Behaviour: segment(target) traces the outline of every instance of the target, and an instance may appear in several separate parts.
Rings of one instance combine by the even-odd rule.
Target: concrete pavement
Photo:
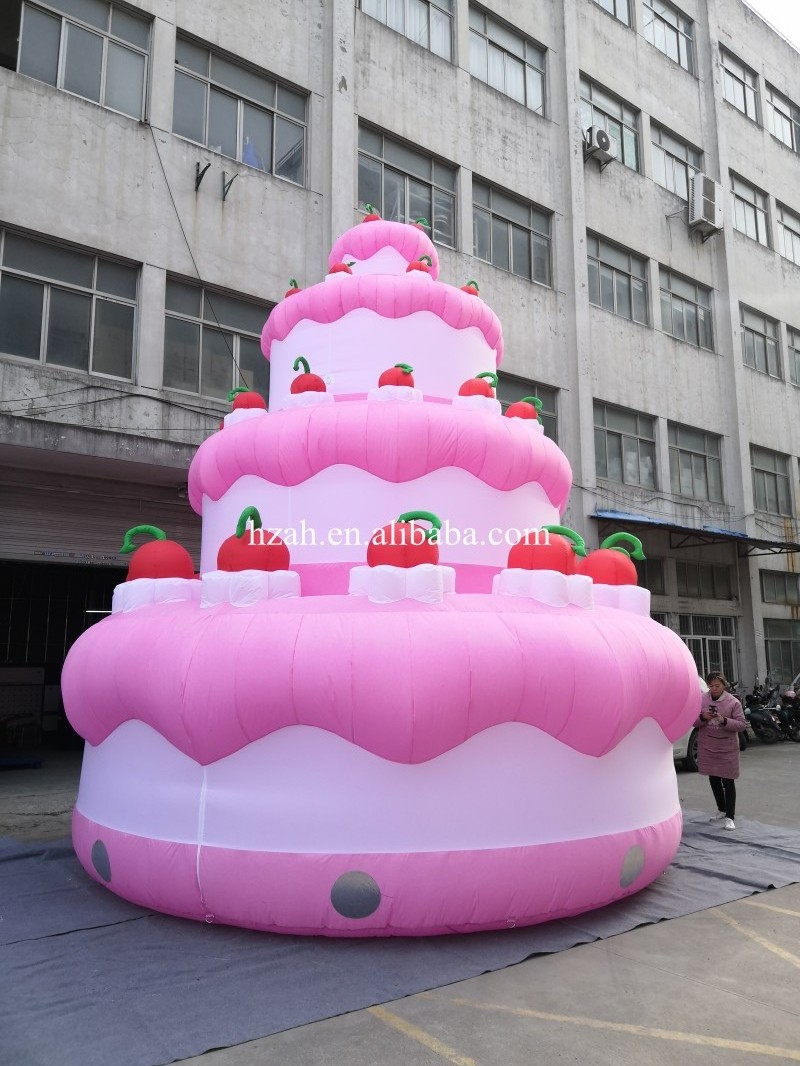
[[[440,1066],[548,1066],[552,1064],[694,1066],[748,1066],[760,1062],[800,1062],[800,884],[533,960],[464,982],[182,1061],[198,1066]],[[48,756],[43,770],[4,771],[0,777],[0,834],[31,840],[50,840],[67,834],[80,759],[68,752]],[[800,745],[753,746],[743,755],[738,808],[743,817],[800,829]],[[679,792],[687,809],[712,809],[707,779],[679,770]]]

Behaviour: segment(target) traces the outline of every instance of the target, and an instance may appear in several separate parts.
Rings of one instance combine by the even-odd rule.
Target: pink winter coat
[[[701,711],[712,707],[726,719],[725,723],[705,722],[699,716],[693,724],[699,729],[698,738],[698,771],[704,775],[735,779],[739,776],[739,746],[738,733],[746,729],[747,723],[739,700],[728,692],[724,692],[715,702],[709,693],[703,694]]]

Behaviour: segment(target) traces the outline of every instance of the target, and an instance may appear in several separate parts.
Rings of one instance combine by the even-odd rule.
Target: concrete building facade
[[[654,614],[688,641],[701,669],[720,668],[749,684],[769,668],[787,682],[800,671],[799,474],[800,237],[800,55],[740,0],[548,0],[536,5],[460,0],[242,0],[222,5],[206,0],[8,0],[0,14],[0,649],[10,683],[55,686],[65,648],[106,602],[124,559],[117,552],[121,530],[144,521],[161,526],[199,555],[199,521],[186,504],[185,476],[194,451],[228,409],[227,391],[242,383],[266,389],[266,366],[257,353],[258,326],[295,277],[302,286],[322,279],[333,239],[360,218],[368,201],[387,218],[428,218],[446,279],[458,285],[473,277],[503,322],[506,341],[500,399],[539,393],[546,424],[573,464],[575,487],[565,520],[593,543],[622,528],[642,538]],[[705,188],[708,225],[691,224],[693,187]]]

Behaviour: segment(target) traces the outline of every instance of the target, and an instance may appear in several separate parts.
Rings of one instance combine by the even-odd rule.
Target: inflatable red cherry
[[[219,548],[217,556],[217,569],[234,572],[247,570],[276,571],[289,569],[290,561],[290,554],[286,545],[276,534],[262,528],[262,520],[256,507],[247,507],[240,515],[234,535],[226,539]],[[249,529],[247,523],[252,523]]]
[[[427,255],[419,256],[419,259],[410,263],[406,268],[406,272],[420,271],[426,274],[430,274],[432,269],[432,261],[431,257]]]
[[[485,396],[493,399],[495,394],[494,390],[498,387],[498,377],[496,373],[490,372],[482,372],[476,376],[467,380],[460,386],[458,396]]]
[[[645,560],[641,540],[630,534],[621,532],[608,537],[601,543],[600,548],[591,552],[577,564],[577,572],[591,577],[595,583],[613,585],[638,585],[638,575],[632,559]],[[632,547],[631,551],[620,545],[621,540],[626,542]]]
[[[290,287],[285,293],[285,297],[288,297],[297,293],[301,291],[301,290],[296,279],[290,277],[289,282]]]
[[[507,569],[541,570],[552,570],[567,574],[575,573],[578,557],[586,557],[585,542],[579,534],[569,528],[558,525],[547,525],[538,530],[525,534],[510,550],[507,562]],[[541,536],[544,531],[547,537]]]
[[[379,376],[378,386],[391,385],[414,386],[413,367],[407,364],[400,363],[386,370]]]
[[[380,565],[388,565],[405,568],[410,568],[423,564],[439,564],[438,536],[441,526],[441,521],[436,515],[426,511],[416,511],[401,514],[396,522],[387,525],[376,531],[369,543],[367,550],[367,564],[372,567]],[[422,521],[430,523],[430,529],[417,524]]]
[[[304,357],[300,356],[293,362],[293,370],[297,371],[302,365],[303,369],[303,373],[299,374],[292,382],[290,388],[290,393],[296,395],[309,392],[327,392],[324,380],[318,375],[311,373],[308,361]]]
[[[380,221],[381,217],[372,204],[366,203],[365,206],[367,213],[361,222],[369,222]]]
[[[525,397],[509,405],[505,412],[505,416],[510,417],[518,417],[524,419],[537,420],[540,413],[543,407],[542,401],[537,397]]]
[[[465,285],[461,287],[461,291],[474,296],[479,296],[479,289],[477,281],[470,279]]]
[[[176,542],[168,540],[163,530],[151,525],[138,525],[128,530],[125,534],[120,554],[133,553],[129,566],[126,580],[130,581],[142,578],[176,578],[193,579],[195,575],[194,567],[191,557],[186,549]],[[133,542],[133,538],[140,534],[151,535],[154,539],[137,547]]]
[[[427,218],[423,217],[416,218],[409,224],[415,228],[422,230],[428,229],[430,228],[430,224]]]
[[[252,409],[258,409],[267,410],[267,405],[265,399],[258,393],[241,387],[231,390],[228,394],[228,400],[233,403],[233,410]]]
[[[352,274],[352,263],[339,262],[330,267],[329,274],[342,273]]]

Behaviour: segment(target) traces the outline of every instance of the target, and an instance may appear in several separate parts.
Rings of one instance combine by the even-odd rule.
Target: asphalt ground
[[[547,956],[538,957],[499,972],[182,1061],[200,1066],[433,1066],[549,1066],[554,1064],[657,1066],[748,1066],[762,1062],[800,1062],[800,885],[794,885]],[[55,840],[67,836],[80,768],[79,752],[45,753],[42,769],[0,770],[0,834],[30,841]],[[769,747],[753,743],[743,755],[737,812],[745,818],[800,829],[800,745],[784,744]],[[679,793],[686,809],[714,810],[707,779],[678,769]]]

